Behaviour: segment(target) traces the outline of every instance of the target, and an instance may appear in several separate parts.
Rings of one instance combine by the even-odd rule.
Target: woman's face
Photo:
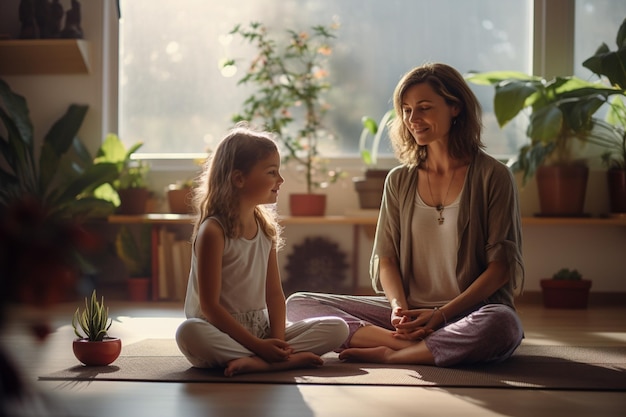
[[[406,127],[411,133],[417,144],[423,146],[439,141],[447,143],[449,131],[453,118],[458,115],[459,111],[457,106],[448,104],[441,95],[437,94],[432,87],[428,83],[424,82],[410,87],[406,90],[402,98],[402,114],[403,122]]]

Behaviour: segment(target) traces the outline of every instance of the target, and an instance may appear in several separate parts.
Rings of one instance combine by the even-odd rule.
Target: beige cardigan
[[[517,187],[510,171],[505,165],[480,150],[469,165],[459,209],[458,224],[459,243],[456,272],[460,290],[465,291],[487,267],[488,263],[495,260],[504,261],[509,265],[509,282],[488,298],[485,302],[503,304],[513,307],[514,291],[521,291],[524,279],[524,268],[521,250],[522,246],[521,220]],[[370,264],[370,274],[374,290],[378,293],[383,293],[379,275],[379,258],[390,257],[397,259],[406,294],[409,288],[408,283],[412,278],[411,239],[410,234],[419,169],[402,165],[392,169],[386,180]]]

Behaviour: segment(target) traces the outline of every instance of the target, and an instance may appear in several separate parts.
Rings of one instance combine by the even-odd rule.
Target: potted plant
[[[113,181],[117,175],[117,169],[113,164],[96,162],[77,135],[88,109],[85,105],[71,104],[63,116],[57,120],[43,138],[39,152],[35,148],[34,130],[25,98],[13,91],[5,81],[0,79],[0,115],[7,137],[0,137],[0,178],[2,185],[0,192],[0,211],[4,211],[12,204],[25,198],[35,199],[50,217],[70,219],[80,222],[88,218],[105,217],[115,209],[114,201],[108,198],[94,196],[94,190],[103,184]]]
[[[517,158],[512,164],[513,171],[523,171],[523,184],[536,175],[541,215],[550,216],[584,216],[584,203],[588,174],[588,167],[585,160],[579,156],[578,152],[589,140],[594,133],[594,127],[597,122],[593,115],[611,95],[619,94],[620,90],[597,83],[589,82],[573,76],[553,78],[549,80],[544,78],[511,71],[497,71],[492,72],[468,74],[467,79],[475,84],[495,85],[494,110],[499,125],[503,127],[525,109],[531,110],[526,134],[531,142],[520,148]]]
[[[391,108],[383,116],[378,123],[369,116],[364,116],[362,119],[363,128],[359,140],[359,150],[361,158],[366,167],[365,173],[364,177],[357,177],[353,178],[355,189],[359,197],[360,208],[365,209],[379,209],[381,202],[385,179],[390,169],[378,168],[378,153],[383,133],[388,126],[388,124],[395,116],[395,111]],[[371,147],[367,147],[370,134],[372,136]]]
[[[602,155],[603,162],[607,168],[607,178],[609,187],[610,213],[622,215],[626,212],[626,106],[624,101],[626,93],[626,19],[624,19],[617,33],[616,40],[617,50],[613,51],[604,43],[598,48],[594,55],[583,62],[583,66],[587,68],[611,85],[621,89],[621,94],[616,94],[608,104],[608,110],[605,120],[599,121],[598,126],[599,135],[594,142],[607,150]]]
[[[122,225],[119,229],[115,239],[115,249],[118,256],[123,262],[127,270],[129,276],[128,281],[128,287],[129,297],[131,301],[146,301],[150,298],[151,270],[151,227],[148,225],[138,225],[138,234],[134,235],[128,226]]]
[[[96,157],[96,162],[106,162],[114,164],[117,168],[117,178],[109,184],[105,184],[96,191],[97,195],[117,197],[119,203],[117,211],[120,214],[145,214],[147,203],[150,197],[150,192],[147,186],[147,175],[149,171],[149,167],[145,161],[132,159],[132,154],[136,152],[144,143],[138,142],[127,149],[123,143],[117,135],[110,133],[106,137],[98,151]]]
[[[179,214],[189,214],[193,212],[193,208],[191,204],[193,185],[193,180],[186,180],[182,181],[178,181],[168,186],[167,191],[167,196],[169,211],[170,213]]]
[[[332,88],[327,79],[327,60],[332,51],[331,44],[335,27],[314,26],[311,33],[287,30],[287,39],[279,39],[273,36],[263,24],[254,22],[247,27],[237,25],[230,33],[240,36],[256,49],[256,56],[252,58],[247,71],[237,84],[255,86],[254,91],[244,102],[242,111],[233,117],[234,122],[246,121],[253,124],[259,122],[262,128],[275,133],[279,141],[284,162],[296,164],[296,169],[303,171],[306,187],[306,194],[290,194],[291,215],[324,215],[327,195],[313,194],[315,190],[339,179],[340,171],[328,170],[319,153],[319,141],[323,138],[332,138],[332,134],[324,127],[323,118],[328,108],[323,96]],[[228,60],[223,66],[235,66],[235,60]],[[306,199],[304,204],[295,206],[302,197]]]
[[[563,268],[554,274],[551,279],[542,279],[540,283],[543,293],[544,307],[549,308],[582,309],[587,308],[590,288],[592,284],[590,280],[583,279],[581,274],[575,269],[571,270],[567,268]]]
[[[85,299],[85,309],[81,312],[79,307],[75,312],[72,319],[72,326],[77,337],[73,342],[73,350],[76,357],[83,364],[89,366],[104,366],[108,365],[117,359],[121,351],[122,344],[119,338],[108,336],[108,331],[112,324],[112,320],[108,316],[108,309],[104,304],[104,296],[99,302],[94,289],[89,300],[86,296]]]

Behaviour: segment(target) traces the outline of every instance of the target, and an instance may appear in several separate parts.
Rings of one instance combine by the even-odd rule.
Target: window
[[[584,60],[595,54],[596,50],[603,42],[607,44],[610,50],[617,50],[616,39],[617,32],[626,15],[626,2],[617,2],[613,0],[576,0],[575,41],[574,57],[575,63],[574,71],[576,75],[584,79],[589,79],[594,80],[595,76],[587,69],[582,66]]]
[[[236,24],[259,21],[276,30],[295,29],[308,30],[311,26],[336,21],[340,24],[330,69],[333,88],[328,98],[332,108],[326,121],[336,135],[336,141],[323,145],[322,150],[328,156],[356,155],[362,115],[379,119],[390,106],[393,89],[403,73],[424,62],[439,61],[452,65],[462,72],[506,69],[530,72],[532,0],[521,1],[483,0],[468,1],[448,0],[433,1],[417,0],[241,0],[234,2],[198,0],[126,0],[121,2],[120,45],[119,135],[128,144],[144,141],[143,153],[197,153],[213,147],[231,125],[230,116],[237,112],[248,92],[236,83],[242,73],[227,77],[222,74],[219,62],[224,59],[245,57],[243,44],[227,35]],[[485,141],[491,154],[512,154],[524,137],[524,129],[499,130],[491,109],[493,88],[472,86],[484,107]]]

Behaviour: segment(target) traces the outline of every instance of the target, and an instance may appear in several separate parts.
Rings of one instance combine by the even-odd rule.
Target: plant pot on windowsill
[[[381,203],[385,180],[389,170],[387,169],[367,169],[364,177],[357,177],[353,179],[354,186],[359,198],[359,204],[361,209],[379,209]]]
[[[191,207],[192,187],[181,187],[176,184],[173,184],[168,187],[167,193],[167,197],[169,209],[170,213],[177,214],[189,214],[193,212],[192,205]]]
[[[301,194],[295,193],[289,195],[289,200],[290,214],[293,216],[324,216],[326,209],[326,202],[327,196],[324,194],[307,194],[305,193]]]
[[[590,280],[584,280],[576,270],[571,271],[566,269],[562,269],[550,279],[541,279],[540,284],[542,289],[544,305],[547,308],[572,309],[585,309],[588,305],[589,294],[592,283]]]

